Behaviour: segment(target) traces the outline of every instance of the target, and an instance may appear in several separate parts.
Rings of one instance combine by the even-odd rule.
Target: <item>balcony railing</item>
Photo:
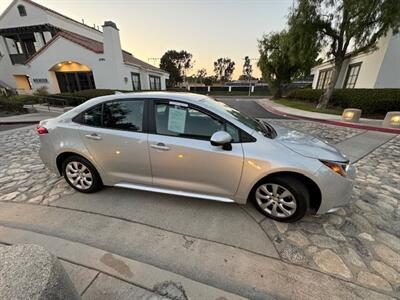
[[[10,57],[12,64],[24,64],[26,60],[27,60],[29,56],[26,54],[10,54]]]

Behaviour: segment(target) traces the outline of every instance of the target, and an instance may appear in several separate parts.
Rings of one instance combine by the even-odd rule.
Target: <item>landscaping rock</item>
[[[315,253],[313,257],[315,263],[325,272],[341,276],[345,278],[350,279],[352,278],[352,274],[341,258],[332,251],[328,249],[327,250],[323,250],[320,252]]]
[[[51,300],[66,299],[71,300],[80,299],[79,295],[76,291],[70,279],[57,258],[41,247],[36,245],[18,245],[10,246],[0,247],[0,299],[10,299]]]

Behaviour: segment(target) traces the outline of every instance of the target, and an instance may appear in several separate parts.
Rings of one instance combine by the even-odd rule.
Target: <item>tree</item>
[[[209,75],[211,76],[206,76],[203,81],[203,83],[207,86],[211,86],[216,80],[215,76]]]
[[[267,82],[273,94],[273,98],[282,98],[282,85],[285,83],[289,83],[298,72],[300,68],[290,56],[290,50],[291,44],[290,35],[285,31],[281,31],[281,32],[264,35],[262,39],[258,41],[260,57],[257,65],[261,70],[263,79]]]
[[[170,73],[169,84],[171,86],[175,86],[179,83],[183,83],[185,72],[190,69],[193,67],[192,61],[192,55],[188,52],[183,50],[179,51],[173,50],[169,50],[161,57],[160,64],[160,68]]]
[[[214,71],[216,75],[217,80],[222,81],[220,82],[225,82],[230,80],[232,76],[232,74],[235,68],[235,62],[233,61],[229,58],[219,58],[218,60],[214,62]]]
[[[247,80],[251,79],[252,77],[252,73],[253,71],[250,58],[247,56],[246,55],[244,59],[243,70],[243,76],[244,74],[247,78]]]
[[[205,68],[204,68],[197,70],[196,76],[199,82],[202,83],[203,83],[204,79],[207,75],[207,72]]]
[[[303,41],[302,44],[306,46],[304,40],[318,38],[322,43],[320,44],[328,50],[328,56],[332,57],[334,65],[330,81],[327,88],[321,97],[319,101],[318,107],[326,107],[331,97],[347,54],[356,55],[360,53],[376,50],[377,42],[381,37],[386,35],[391,28],[396,33],[400,25],[400,0],[395,0],[297,0],[297,4],[289,15],[289,27],[296,28],[295,32],[298,41]]]
[[[249,80],[249,76],[244,74],[241,74],[238,78],[238,80],[244,81]],[[258,80],[258,78],[251,76],[251,80]]]

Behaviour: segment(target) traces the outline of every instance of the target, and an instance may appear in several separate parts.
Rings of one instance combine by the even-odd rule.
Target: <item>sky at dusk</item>
[[[193,54],[195,64],[190,74],[201,68],[206,68],[209,75],[213,74],[213,62],[220,57],[228,57],[235,61],[236,67],[233,78],[236,79],[242,72],[243,58],[247,55],[254,59],[258,59],[257,39],[261,38],[263,34],[273,31],[278,31],[284,28],[289,9],[294,2],[291,0],[37,0],[34,1],[79,21],[85,20],[85,23],[91,25],[95,24],[101,26],[105,20],[113,20],[120,29],[122,47],[137,57],[147,62],[149,58],[160,58],[164,52],[171,49],[178,50],[185,50]],[[0,12],[2,13],[12,0],[0,0]],[[254,76],[259,77],[260,72],[253,60]]]

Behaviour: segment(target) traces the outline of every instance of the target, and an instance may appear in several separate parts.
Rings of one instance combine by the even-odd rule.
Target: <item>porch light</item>
[[[359,109],[349,108],[343,111],[342,118],[343,121],[352,122],[359,122],[361,116],[361,112],[363,112]]]
[[[396,111],[392,112],[388,112],[386,115],[382,125],[385,127],[389,127],[400,128],[400,111]]]

